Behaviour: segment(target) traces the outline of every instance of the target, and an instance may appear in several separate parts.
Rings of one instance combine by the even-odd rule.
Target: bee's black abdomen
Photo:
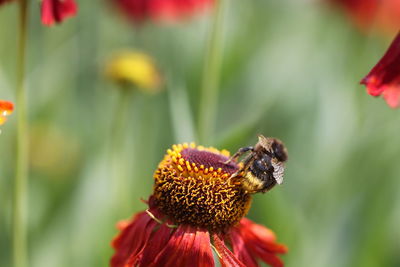
[[[262,160],[255,160],[253,164],[253,169],[257,171],[258,172],[263,173],[261,172],[266,172],[268,171],[268,167],[266,163]]]
[[[251,172],[253,176],[260,180],[263,184],[263,190],[268,190],[273,187],[276,183],[276,182],[273,176],[274,169],[271,163],[271,158],[268,154],[263,154],[261,158],[254,161],[250,168],[250,172]]]

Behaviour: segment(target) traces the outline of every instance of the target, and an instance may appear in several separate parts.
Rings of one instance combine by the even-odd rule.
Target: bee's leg
[[[254,154],[249,154],[243,161],[243,168],[242,166],[241,171],[247,172],[247,171],[249,168],[253,163],[255,159],[253,155]]]
[[[239,175],[239,174],[243,172],[246,173],[251,165],[252,163],[253,165],[254,159],[253,154],[249,154],[244,160],[243,163],[243,167],[238,170],[230,176],[230,179],[235,177]]]
[[[227,164],[231,162],[231,161],[236,159],[245,153],[249,151],[253,151],[254,149],[254,147],[250,146],[249,147],[245,147],[241,148],[231,157],[226,161],[225,160],[224,164]]]

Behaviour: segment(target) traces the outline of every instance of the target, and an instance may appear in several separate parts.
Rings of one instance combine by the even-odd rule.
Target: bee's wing
[[[283,180],[284,172],[284,163],[279,161],[275,158],[274,157],[271,161],[272,165],[274,169],[273,176],[276,181],[278,184],[282,184]]]

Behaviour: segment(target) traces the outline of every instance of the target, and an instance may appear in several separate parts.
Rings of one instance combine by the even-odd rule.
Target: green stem
[[[132,94],[134,89],[122,84],[118,94],[117,106],[114,115],[114,121],[112,126],[111,147],[111,157],[112,179],[114,186],[114,196],[115,204],[116,216],[126,215],[126,213],[129,209],[129,200],[127,188],[128,188],[127,182],[126,165],[127,162],[123,143],[127,127],[126,126],[130,103],[132,98]]]
[[[23,267],[27,266],[27,236],[26,232],[27,212],[27,191],[28,169],[28,139],[27,112],[25,82],[26,45],[27,41],[27,20],[28,0],[19,0],[19,19],[20,19],[18,56],[17,65],[17,81],[16,96],[17,118],[17,133],[16,174],[14,184],[13,226],[13,262],[15,267]]]
[[[201,94],[199,110],[198,131],[199,141],[205,144],[211,141],[212,135],[213,137],[216,122],[216,118],[218,99],[218,91],[222,58],[223,27],[225,7],[227,0],[217,0],[214,12],[212,26],[210,33],[208,48],[204,68]]]

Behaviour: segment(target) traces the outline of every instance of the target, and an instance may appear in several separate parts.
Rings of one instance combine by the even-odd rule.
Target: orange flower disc
[[[163,213],[169,216],[172,221],[177,224],[186,224],[205,228],[215,232],[222,232],[226,229],[237,224],[247,213],[251,202],[251,196],[242,187],[240,183],[240,176],[230,179],[231,175],[238,170],[239,166],[236,162],[225,163],[229,158],[229,152],[225,151],[220,151],[214,148],[206,148],[199,146],[184,144],[182,145],[174,145],[169,151],[159,165],[154,175],[155,180],[154,193],[156,204]]]

